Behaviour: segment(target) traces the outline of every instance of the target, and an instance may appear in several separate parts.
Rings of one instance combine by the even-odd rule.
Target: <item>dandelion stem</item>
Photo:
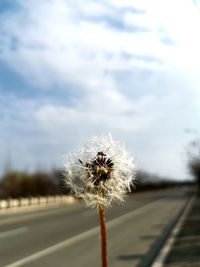
[[[99,220],[101,232],[101,247],[102,263],[102,267],[107,267],[107,249],[106,232],[105,215],[104,211],[104,207],[100,204],[98,205],[99,215]]]

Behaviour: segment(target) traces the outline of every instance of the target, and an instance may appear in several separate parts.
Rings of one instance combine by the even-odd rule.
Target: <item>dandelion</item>
[[[114,202],[123,202],[127,191],[131,191],[131,187],[134,183],[135,169],[132,158],[125,149],[120,142],[114,140],[110,134],[102,137],[94,137],[89,140],[87,144],[78,151],[66,156],[64,164],[65,168],[65,179],[66,183],[71,189],[74,195],[85,200],[87,206],[97,207],[99,214],[99,219],[101,228],[102,248],[102,266],[107,267],[106,252],[106,233],[104,207],[110,206]]]

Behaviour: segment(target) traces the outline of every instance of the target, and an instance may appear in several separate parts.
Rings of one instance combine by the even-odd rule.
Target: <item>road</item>
[[[164,267],[184,267],[188,266],[191,267],[195,267],[200,266],[200,195],[197,190],[197,193],[191,204],[191,207],[188,214],[183,221],[182,226],[178,232],[169,252],[166,256],[164,264]]]
[[[27,212],[0,214],[0,266],[15,267],[19,266],[34,267],[94,267],[101,266],[100,249],[100,241],[98,223],[98,218],[96,210],[85,207],[84,202],[80,202],[70,205],[64,205]],[[132,194],[127,199],[123,206],[116,205],[106,210],[106,215],[108,235],[108,259],[109,267],[135,267],[148,266],[149,262],[159,245],[166,230],[183,208],[192,194],[185,190],[182,190],[178,189],[153,192]]]

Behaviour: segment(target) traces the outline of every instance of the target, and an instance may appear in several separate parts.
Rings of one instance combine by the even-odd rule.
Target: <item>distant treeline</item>
[[[189,172],[193,177],[195,181],[198,186],[200,192],[200,138],[198,137],[197,137],[190,142],[189,143],[187,149],[187,165]]]
[[[62,171],[58,170],[54,170],[51,172],[37,171],[33,173],[29,173],[24,171],[15,171],[7,171],[3,176],[0,181],[0,198],[17,198],[21,197],[40,196],[55,195],[64,194],[68,194],[70,190],[65,186]]]
[[[194,185],[194,182],[192,181],[178,181],[175,179],[170,179],[167,177],[162,177],[158,175],[154,174],[141,170],[140,169],[137,173],[136,180],[136,187],[135,187],[137,191],[143,191],[161,189],[168,188],[178,186],[187,186]]]
[[[36,196],[43,196],[52,195],[69,194],[71,190],[65,184],[62,170],[54,170],[50,172],[38,171],[33,173],[29,173],[24,171],[15,171],[11,170],[6,172],[0,180],[0,198],[16,198]],[[165,188],[175,186],[177,185],[177,182],[168,180],[155,175],[150,174],[144,171],[138,171],[137,174],[135,185],[132,190],[138,192],[138,191],[151,190]]]
[[[200,190],[200,157],[191,157],[188,162],[188,167],[191,174],[195,179],[195,180],[198,185],[198,186]]]

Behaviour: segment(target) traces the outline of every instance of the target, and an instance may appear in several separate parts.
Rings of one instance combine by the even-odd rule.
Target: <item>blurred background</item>
[[[138,217],[138,228],[142,221],[148,220],[153,229],[143,226],[134,233],[135,239],[130,237],[133,222],[123,226],[127,242],[118,242],[124,237],[119,235],[119,240],[111,240],[110,266],[149,266],[157,250],[153,246],[163,234],[163,230],[173,224],[182,210],[200,185],[200,130],[199,126],[200,112],[200,50],[200,0],[165,0],[159,1],[139,0],[84,0],[71,1],[67,0],[0,0],[0,200],[70,195],[70,188],[66,187],[63,178],[63,158],[65,154],[81,145],[89,136],[112,133],[113,137],[122,141],[133,156],[138,170],[136,184],[123,209],[114,206],[107,216],[110,221],[140,208],[149,214],[148,219]],[[21,211],[0,210],[0,241],[3,245],[0,249],[0,266],[56,266],[65,266],[64,262],[69,261],[68,266],[99,266],[93,261],[98,255],[98,241],[87,240],[88,247],[80,243],[76,249],[82,255],[87,255],[86,248],[90,251],[92,243],[95,249],[93,257],[86,256],[85,260],[75,263],[75,245],[70,245],[69,254],[59,253],[41,262],[16,262],[65,240],[82,233],[97,225],[95,214],[88,210],[80,200],[71,205],[61,204]],[[37,236],[44,230],[44,236],[42,240]],[[147,231],[145,239],[138,234]],[[117,242],[122,244],[117,248],[111,247]],[[49,215],[39,220],[43,212]],[[157,232],[151,235],[155,227]],[[200,235],[199,228],[195,235]],[[149,253],[153,247],[154,254]],[[155,201],[155,205],[147,206]],[[146,242],[143,247],[141,240]],[[117,231],[123,233],[121,228]]]

